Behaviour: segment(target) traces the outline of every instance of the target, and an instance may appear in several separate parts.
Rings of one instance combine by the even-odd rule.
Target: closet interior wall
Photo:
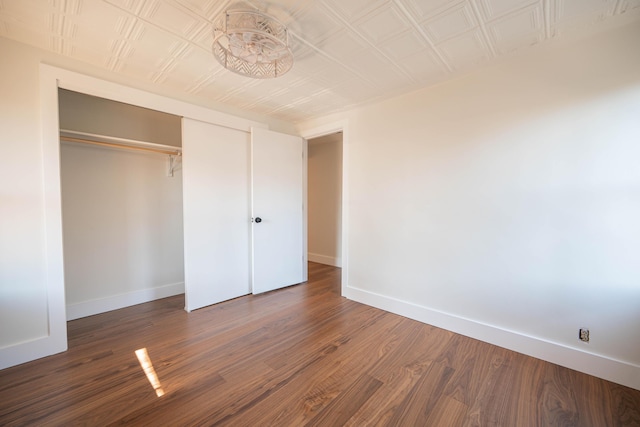
[[[168,176],[169,157],[162,154],[96,146],[61,141],[61,177],[66,301],[68,320],[95,314],[184,292],[184,259],[182,193],[182,170],[178,161],[172,177]],[[176,116],[61,89],[59,95],[60,129],[136,140],[180,147],[181,143],[181,118]]]

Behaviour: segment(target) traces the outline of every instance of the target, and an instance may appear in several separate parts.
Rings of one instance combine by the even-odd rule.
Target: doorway
[[[342,171],[343,133],[339,131],[314,138],[308,140],[308,257],[309,261],[338,267],[342,267]]]

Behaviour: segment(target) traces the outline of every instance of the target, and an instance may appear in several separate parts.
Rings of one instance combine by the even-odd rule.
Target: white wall
[[[184,273],[182,219],[182,184],[181,171],[176,171],[173,177],[167,177],[167,158],[161,155],[64,143],[61,148],[61,168],[66,302],[68,320],[184,292]]]
[[[584,41],[544,48],[454,81],[347,113],[347,144],[349,265],[346,296],[640,389],[640,180],[640,27],[617,29]],[[344,114],[302,124],[301,131],[344,119]],[[591,328],[591,343],[577,340],[579,327]]]
[[[337,266],[341,266],[341,229],[342,143],[342,133],[333,134],[309,140],[308,159],[308,255],[310,261]]]
[[[175,115],[84,94],[67,90],[59,89],[60,119],[60,128],[82,132],[106,135],[116,137],[150,142],[166,145],[181,146],[181,118]]]

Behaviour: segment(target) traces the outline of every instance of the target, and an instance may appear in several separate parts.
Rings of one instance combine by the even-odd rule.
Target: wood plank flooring
[[[339,269],[310,262],[310,282],[257,296],[247,296],[186,314],[183,297],[173,297],[69,322],[69,351],[0,371],[0,425],[105,426],[109,425],[162,426],[370,426],[640,426],[640,392],[348,300],[339,296]],[[146,348],[164,394],[159,398],[133,352]]]

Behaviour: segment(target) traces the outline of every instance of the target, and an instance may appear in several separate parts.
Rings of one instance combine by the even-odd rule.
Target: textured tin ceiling
[[[212,33],[211,23],[216,15],[237,2],[211,0],[0,0],[0,35],[128,76],[146,80],[197,97],[295,122],[341,110],[441,82],[537,44],[562,38],[566,34],[586,33],[612,22],[640,20],[640,0],[286,0],[270,2],[252,1],[247,3],[275,16],[289,26],[296,60],[292,71],[276,80],[254,80],[233,74],[218,64],[211,53]]]

